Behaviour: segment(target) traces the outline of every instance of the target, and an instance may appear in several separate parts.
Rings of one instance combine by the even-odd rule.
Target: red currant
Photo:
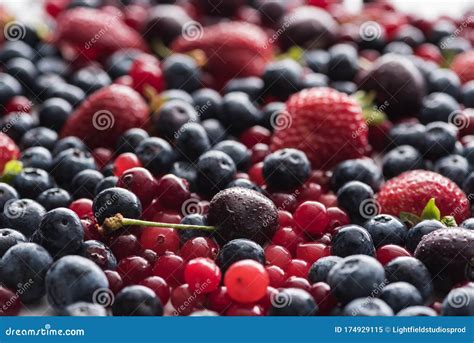
[[[92,155],[98,167],[101,169],[107,165],[111,160],[113,155],[113,152],[109,149],[100,147],[98,148],[97,148],[92,151]]]
[[[144,95],[146,87],[151,87],[155,93],[161,93],[165,87],[165,83],[164,76],[162,72],[160,64],[157,58],[151,55],[147,54],[143,54],[136,58],[133,63],[131,67],[129,73],[133,81],[132,83],[135,90]]]
[[[260,162],[262,162],[265,158],[267,156],[271,153],[271,149],[270,148],[267,144],[257,143],[251,149],[252,159],[252,163],[254,164]]]
[[[147,169],[140,167],[135,167],[128,169],[122,173],[117,182],[117,187],[119,187],[127,189],[134,193],[139,199],[141,203],[143,208],[147,208],[151,203],[153,199],[156,195],[157,189],[157,183],[153,176]]]
[[[117,267],[117,271],[122,278],[125,285],[129,285],[136,284],[140,281],[147,277],[151,275],[151,266],[149,262],[142,257],[138,256],[131,256],[123,259],[118,263]]]
[[[263,162],[259,162],[255,164],[248,170],[249,177],[251,181],[252,181],[259,186],[262,186],[265,182],[263,175]]]
[[[209,258],[214,260],[216,257],[219,250],[217,243],[211,239],[206,237],[196,237],[186,241],[181,248],[180,253],[181,257],[186,261],[199,257],[204,257]]]
[[[286,273],[288,277],[295,276],[306,278],[308,274],[310,266],[306,261],[299,259],[294,259],[292,260],[291,260],[286,270]]]
[[[223,286],[220,287],[214,291],[208,294],[208,307],[209,309],[217,312],[222,314],[223,313],[228,309],[229,309],[232,304],[232,300],[229,296],[227,291],[227,287]]]
[[[32,103],[29,99],[24,96],[15,96],[9,100],[5,106],[5,113],[19,112],[28,113],[30,112],[32,107]]]
[[[139,284],[147,287],[154,291],[156,295],[160,300],[164,307],[167,303],[170,297],[170,288],[164,279],[158,276],[150,276],[140,281]]]
[[[126,234],[128,235],[123,235],[112,238],[109,244],[110,249],[111,249],[115,256],[119,260],[134,255],[138,255],[141,251],[141,247],[139,242],[136,236],[132,234]]]
[[[293,213],[297,206],[298,202],[296,196],[293,194],[275,192],[277,193],[272,193],[270,198],[274,203],[277,208],[281,210],[285,210],[290,212]]]
[[[74,201],[69,205],[69,209],[76,213],[79,218],[83,218],[83,217],[91,215],[93,212],[92,206],[93,202],[91,199],[82,198]]]
[[[123,153],[118,156],[117,157],[114,162],[114,174],[119,177],[127,170],[133,168],[137,167],[141,167],[142,165],[140,161],[137,156],[133,153],[127,152],[128,153]]]
[[[322,194],[322,189],[320,185],[316,183],[312,182],[307,182],[297,189],[297,198],[299,203],[303,203],[306,201],[316,201],[319,199]]]
[[[283,269],[275,265],[270,265],[265,267],[266,270],[269,276],[269,282],[270,286],[277,288],[281,288],[284,283],[286,279],[286,275]]]
[[[303,243],[298,245],[296,252],[296,258],[306,261],[310,265],[317,261],[319,258],[330,255],[330,247],[324,244],[320,243]]]
[[[171,287],[176,287],[184,282],[184,263],[183,259],[179,256],[172,253],[168,253],[159,257],[156,263],[153,268],[153,275],[159,276],[163,278]]]
[[[226,286],[230,297],[235,301],[242,303],[253,303],[261,299],[265,295],[269,282],[269,277],[264,267],[259,263],[253,260],[241,260],[231,265],[225,274],[224,283]]]
[[[249,128],[242,133],[240,137],[240,142],[248,147],[249,149],[259,143],[270,144],[271,132],[266,128],[258,125]]]
[[[323,282],[319,282],[312,285],[309,291],[318,305],[319,309],[319,315],[329,315],[332,309],[336,307],[337,301],[333,295],[332,296],[331,290],[329,285]]]
[[[283,286],[285,288],[297,288],[302,289],[308,291],[310,290],[311,286],[308,280],[304,278],[295,276],[290,276],[285,282]]]
[[[320,198],[319,197],[319,202],[321,202],[326,208],[330,207],[334,207],[337,206],[337,196],[331,193],[326,193],[328,194],[322,194]]]
[[[390,245],[386,245],[379,247],[376,251],[376,256],[378,261],[383,265],[387,264],[388,263],[394,259],[398,257],[405,256],[411,256],[411,255],[407,250],[400,246],[396,245],[388,244]]]
[[[196,258],[189,261],[184,270],[184,277],[185,281],[189,286],[192,291],[199,291],[202,293],[210,293],[218,288],[221,280],[222,275],[220,269],[213,260],[206,258]]]
[[[160,203],[163,207],[177,211],[180,211],[182,206],[183,202],[190,198],[191,192],[190,194],[189,184],[187,180],[178,177],[172,174],[168,174],[161,177],[158,181],[158,185],[157,192]]]
[[[120,275],[117,271],[109,270],[105,270],[104,272],[108,280],[109,284],[109,289],[115,294],[117,294],[123,287],[124,286],[122,278]]]
[[[192,292],[187,284],[183,284],[178,287],[174,288],[171,294],[171,302],[175,310],[174,315],[188,315],[194,311],[196,307],[200,307],[204,299],[203,295],[196,292]]]
[[[313,236],[322,236],[327,228],[329,222],[329,218],[327,214],[326,207],[319,202],[313,201],[307,201],[299,205],[294,214],[295,223],[298,228]]]
[[[284,227],[278,229],[274,235],[272,239],[272,244],[280,245],[286,248],[293,256],[296,252],[297,244],[304,242],[304,238],[291,227]]]
[[[179,236],[175,229],[170,228],[156,227],[144,227],[141,234],[140,238],[140,242],[141,246],[145,249],[151,249],[159,255],[163,255],[167,251],[175,253],[179,250],[180,240]]]
[[[329,233],[334,233],[334,229],[335,229],[341,226],[347,225],[350,223],[350,219],[346,213],[344,211],[337,207],[330,207],[328,208],[327,209],[327,214],[329,218],[329,223],[326,231]]]
[[[292,257],[290,252],[285,248],[283,246],[275,245],[269,245],[264,249],[265,255],[265,257],[268,264],[275,265],[283,269],[284,270],[290,262]]]
[[[14,293],[8,289],[0,286],[0,316],[14,316],[18,315],[21,309],[21,303],[18,294]]]
[[[290,212],[283,210],[279,210],[278,213],[279,227],[293,227],[295,226],[295,222],[293,216]]]
[[[82,218],[81,221],[84,233],[84,241],[89,240],[96,240],[101,241],[102,237],[98,229],[99,228],[95,219],[86,218]]]

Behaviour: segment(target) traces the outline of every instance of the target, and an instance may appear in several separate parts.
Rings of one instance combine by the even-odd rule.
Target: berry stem
[[[190,229],[210,231],[214,231],[216,228],[213,226],[193,225],[187,224],[175,224],[159,222],[147,221],[136,219],[129,218],[125,218],[120,214],[115,215],[115,216],[107,218],[103,223],[102,228],[105,233],[109,233],[119,229],[125,226],[137,226],[158,227],[162,227],[178,229]]]

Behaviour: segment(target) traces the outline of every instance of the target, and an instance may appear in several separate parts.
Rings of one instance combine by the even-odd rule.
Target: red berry
[[[188,315],[194,311],[196,307],[200,307],[202,304],[204,299],[203,295],[197,292],[192,292],[187,284],[183,284],[178,287],[173,289],[171,296],[171,302],[175,310],[174,315]]]
[[[315,236],[320,236],[324,234],[329,223],[329,219],[326,208],[323,204],[313,201],[307,201],[298,206],[294,214],[294,217],[297,227],[309,234]]]
[[[320,198],[319,197],[319,202],[323,204],[326,208],[330,207],[334,207],[337,206],[337,197],[336,195],[331,193],[326,193],[328,194],[322,194]]]
[[[269,276],[269,282],[270,286],[277,288],[278,288],[282,287],[286,279],[286,275],[283,269],[275,265],[270,265],[265,267],[266,270]]]
[[[150,264],[154,265],[156,262],[159,256],[158,255],[156,252],[150,249],[144,249],[141,254],[141,258],[142,257],[147,260]]]
[[[306,182],[306,183],[299,187],[295,192],[297,194],[297,198],[299,203],[303,203],[306,201],[318,201],[318,200],[322,194],[322,188],[319,184],[312,182]]]
[[[74,201],[69,205],[69,209],[76,213],[79,218],[82,218],[91,215],[93,212],[92,206],[93,202],[91,199],[82,198]]]
[[[256,143],[251,149],[251,153],[252,155],[251,159],[253,164],[255,164],[261,162],[265,159],[265,157],[271,153],[270,147],[266,144],[260,143]]]
[[[310,290],[311,286],[308,280],[302,277],[292,276],[285,281],[285,282],[283,286],[285,288],[297,288],[302,289],[308,291]]]
[[[328,209],[327,207],[327,212],[329,219],[329,221],[328,226],[326,231],[329,233],[333,233],[336,228],[346,225],[350,223],[350,219],[346,213],[344,211],[337,207],[329,207]]]
[[[183,259],[179,256],[171,253],[168,253],[159,257],[156,263],[153,268],[153,275],[159,276],[163,278],[171,287],[176,287],[184,282],[184,263]]]
[[[164,76],[162,73],[161,67],[158,59],[151,55],[147,54],[143,54],[134,60],[130,69],[129,74],[132,78],[133,82],[132,81],[133,88],[137,91],[142,94],[146,94],[147,87],[151,87],[155,93],[160,93],[164,90],[165,86]]]
[[[269,277],[264,267],[259,263],[253,260],[241,260],[231,265],[226,272],[224,279],[224,283],[226,286],[230,297],[235,301],[246,304],[247,303],[253,303],[261,299],[265,295],[269,282]]]
[[[225,315],[228,316],[262,316],[263,312],[261,307],[257,305],[248,305],[238,304],[234,304],[226,311]]]
[[[332,296],[331,290],[329,285],[323,282],[319,282],[312,285],[309,292],[313,297],[319,308],[319,315],[329,315],[331,310],[336,307],[337,301],[333,295]]]
[[[232,304],[232,300],[229,296],[227,291],[227,287],[223,286],[220,287],[214,291],[208,294],[208,307],[209,309],[217,312],[222,314],[223,313],[228,309],[229,309]]]
[[[284,227],[278,229],[274,235],[272,239],[272,244],[280,245],[286,248],[290,253],[294,255],[296,253],[296,249],[298,244],[303,242],[304,238],[291,227]]]
[[[156,213],[152,216],[152,221],[160,222],[174,224],[178,224],[181,222],[182,216],[176,212],[170,211],[164,210],[166,211],[160,211]]]
[[[13,96],[15,97],[11,98],[5,106],[5,113],[19,112],[28,113],[29,113],[32,107],[32,102],[27,98],[23,96]]]
[[[0,171],[3,172],[6,163],[10,161],[18,158],[20,154],[20,150],[13,140],[3,132],[0,132]]]
[[[117,267],[117,271],[122,278],[125,285],[129,285],[136,284],[140,281],[147,277],[151,275],[151,266],[149,262],[143,258],[139,256],[131,256],[123,259],[118,263]]]
[[[117,271],[109,270],[105,270],[104,272],[106,276],[109,283],[109,287],[111,291],[115,294],[117,294],[123,287],[124,286],[122,278],[120,275]]]
[[[240,141],[250,149],[254,146],[259,143],[270,144],[271,132],[267,129],[261,126],[253,126],[243,132],[240,137]]]
[[[278,209],[288,211],[292,213],[296,208],[298,204],[297,198],[296,198],[295,194],[286,193],[274,192],[276,193],[272,193],[270,197],[273,202]]]
[[[141,250],[140,244],[136,236],[132,234],[128,234],[112,238],[109,244],[109,246],[117,259],[120,260],[126,257],[139,254]]]
[[[18,315],[21,309],[21,304],[19,296],[8,289],[0,286],[0,316],[14,316]]]
[[[82,218],[81,221],[84,233],[84,241],[89,240],[98,240],[98,241],[102,240],[102,236],[99,232],[99,227],[95,219],[87,218]]]
[[[184,201],[190,198],[191,192],[190,194],[189,184],[187,180],[178,177],[172,174],[168,174],[161,177],[158,181],[158,185],[157,189],[158,199],[163,207],[177,211],[181,213],[186,211],[181,211],[181,207]],[[182,213],[185,215],[188,213]]]
[[[170,297],[170,288],[164,279],[158,276],[151,276],[146,278],[139,282],[139,284],[147,287],[154,291],[156,295],[160,300],[164,307],[167,303]]]
[[[378,261],[383,265],[385,265],[394,259],[398,257],[405,256],[411,256],[411,254],[405,249],[397,245],[396,245],[388,244],[390,245],[386,245],[379,247],[376,251],[376,256]]]
[[[312,264],[322,257],[329,256],[330,254],[330,247],[324,244],[320,243],[303,243],[299,244],[296,250],[296,257],[307,262],[308,264]]]
[[[292,260],[291,260],[286,270],[286,273],[288,277],[295,276],[306,278],[308,274],[310,266],[305,260],[298,259],[294,259]]]
[[[153,199],[157,193],[157,183],[153,176],[147,169],[140,167],[133,167],[123,172],[119,178],[117,183],[117,187],[121,187],[129,190],[135,194],[139,199],[142,205],[142,207],[146,209],[151,203]]]
[[[213,260],[206,258],[196,258],[189,261],[184,270],[184,275],[185,281],[189,286],[192,291],[199,291],[202,293],[210,293],[218,288],[221,280],[222,275],[220,269]]]
[[[107,165],[112,159],[113,153],[110,149],[104,148],[98,147],[100,148],[97,148],[92,151],[92,155],[98,167],[101,169]]]
[[[126,171],[129,169],[137,167],[141,167],[142,165],[140,161],[137,156],[133,153],[127,152],[128,153],[123,153],[118,156],[117,157],[114,162],[114,174],[119,177]]]
[[[256,304],[261,307],[264,313],[267,313],[270,308],[272,305],[272,300],[277,296],[278,292],[276,288],[269,286],[267,289],[265,296],[260,300]]]
[[[204,257],[212,259],[215,259],[219,250],[217,243],[211,239],[206,237],[196,237],[186,241],[183,245],[180,251],[181,256],[186,262],[194,258],[200,257]]]
[[[263,162],[259,162],[255,164],[248,170],[249,177],[251,181],[252,181],[259,186],[262,186],[265,182],[263,175]]]
[[[277,245],[268,245],[264,250],[265,254],[265,258],[268,264],[272,265],[276,265],[284,270],[290,262],[292,257],[291,254],[285,247]]]
[[[284,210],[280,210],[279,209],[278,214],[279,227],[293,227],[295,226],[295,222],[293,216],[290,212]]]
[[[439,49],[436,45],[429,43],[424,43],[417,47],[414,54],[426,60],[436,62],[434,63],[439,64],[443,61],[443,57]]]
[[[141,246],[145,249],[151,249],[159,255],[163,255],[167,251],[175,253],[179,250],[180,240],[179,236],[175,229],[170,228],[154,227],[144,227],[141,234],[140,238],[140,242]]]

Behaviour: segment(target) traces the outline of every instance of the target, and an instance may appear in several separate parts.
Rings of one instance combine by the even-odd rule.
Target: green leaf
[[[400,220],[401,220],[409,225],[410,227],[415,225],[421,221],[421,218],[418,216],[412,213],[406,212],[400,212],[399,216]]]
[[[351,96],[359,103],[362,109],[363,114],[367,124],[370,126],[376,126],[381,124],[387,120],[387,117],[383,110],[388,105],[384,105],[377,107],[375,101],[376,93],[373,91],[368,92],[362,91],[358,91]]]
[[[21,161],[15,160],[9,160],[5,165],[1,179],[2,182],[11,183],[16,175],[17,175],[22,171],[23,167],[23,165]]]
[[[436,205],[435,200],[435,198],[431,198],[426,205],[422,212],[421,217],[423,220],[432,219],[440,221],[441,217],[441,215],[440,211]]]
[[[452,216],[446,216],[441,219],[441,223],[448,227],[457,227],[457,224],[455,218]]]
[[[277,60],[290,59],[294,60],[297,62],[299,62],[303,60],[304,51],[302,48],[297,46],[292,46],[294,47],[289,48],[286,52],[278,55],[276,57]]]

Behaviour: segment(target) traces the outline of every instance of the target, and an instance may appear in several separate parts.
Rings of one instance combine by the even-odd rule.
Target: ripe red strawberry
[[[138,33],[123,22],[121,16],[112,14],[101,10],[81,7],[66,11],[59,16],[57,22],[57,31],[56,42],[66,58],[73,59],[77,57],[83,60],[94,59],[102,60],[114,52],[118,50],[130,48],[138,49],[143,51],[147,50],[146,44]]]
[[[5,133],[1,132],[0,133],[0,175],[3,171],[6,163],[11,160],[16,159],[18,158],[20,154],[20,150],[13,140],[7,135]]]
[[[86,99],[74,112],[68,120],[62,130],[61,136],[76,136],[82,139],[90,148],[103,147],[114,148],[116,141],[120,135],[130,128],[138,127],[142,127],[146,124],[149,117],[149,109],[146,103],[138,93],[129,87],[115,84],[101,89],[95,92]]]
[[[354,99],[345,94],[329,88],[312,88],[303,90],[291,96],[286,103],[286,113],[281,113],[275,118],[276,129],[272,139],[271,147],[273,151],[283,148],[291,147],[304,151],[311,162],[313,169],[328,169],[344,160],[362,157],[369,150],[368,139],[368,128],[359,105]],[[284,121],[289,124],[281,127]]]
[[[467,51],[460,54],[455,57],[451,66],[451,68],[459,77],[464,84],[469,81],[474,80],[474,51],[470,50],[472,51]]]
[[[425,206],[431,198],[435,198],[435,202],[441,213],[441,216],[453,216],[458,224],[470,216],[470,208],[469,201],[463,191],[453,182],[447,178],[437,173],[424,170],[415,170],[406,172],[388,181],[380,190],[376,197],[383,213],[399,216],[401,212],[408,212],[417,215],[421,214]]]
[[[216,80],[217,84],[222,85],[228,80],[235,77],[260,76],[264,70],[265,64],[273,58],[273,46],[271,41],[265,32],[253,24],[241,22],[223,22],[207,27],[203,29],[198,26],[194,27],[194,31],[189,30],[188,36],[185,29],[183,34],[174,41],[171,48],[176,52],[187,52],[198,49],[204,52],[207,60],[206,65],[206,69],[213,75]]]

